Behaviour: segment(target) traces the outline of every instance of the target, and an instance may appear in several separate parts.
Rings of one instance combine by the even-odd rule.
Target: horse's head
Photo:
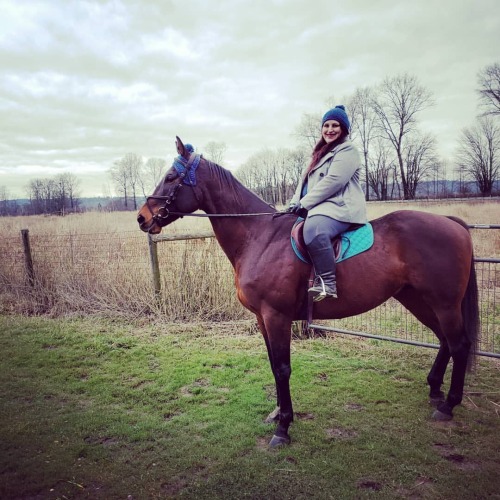
[[[189,151],[182,142],[180,138],[176,136],[176,144],[179,155],[151,196],[147,197],[146,201],[139,211],[137,219],[141,230],[154,234],[160,233],[162,228],[170,224],[185,214],[192,213],[201,207],[194,189],[196,182],[195,172],[200,161],[200,156]]]

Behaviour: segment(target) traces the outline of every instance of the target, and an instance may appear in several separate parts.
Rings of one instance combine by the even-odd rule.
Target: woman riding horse
[[[322,120],[321,137],[313,151],[311,163],[306,169],[290,203],[289,211],[302,216],[307,211],[303,233],[306,246],[314,267],[316,278],[312,286],[308,291],[316,302],[328,297],[337,298],[337,291],[335,261],[331,240],[354,224],[363,224],[367,223],[365,196],[360,184],[361,162],[357,149],[349,139],[350,123],[344,107],[339,105],[325,113]]]

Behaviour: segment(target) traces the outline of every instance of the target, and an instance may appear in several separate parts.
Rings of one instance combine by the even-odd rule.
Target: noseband
[[[201,155],[191,154],[188,161],[184,157],[180,156],[174,161],[173,166],[178,174],[179,180],[172,188],[169,194],[165,196],[155,195],[148,196],[146,199],[146,205],[152,216],[152,222],[159,224],[161,226],[163,221],[165,221],[171,214],[184,216],[184,214],[170,211],[169,206],[176,198],[179,190],[183,184],[189,185],[192,189],[196,184],[195,172],[199,165],[201,159]],[[153,211],[149,203],[150,200],[157,200],[164,201],[164,205],[158,209],[156,215]],[[194,188],[193,193],[198,201],[199,203],[199,199]]]

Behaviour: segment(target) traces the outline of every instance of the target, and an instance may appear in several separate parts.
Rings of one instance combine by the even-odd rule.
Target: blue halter
[[[185,176],[182,182],[187,185],[196,186],[196,177],[195,173],[200,163],[201,155],[195,155],[195,157],[191,164],[183,157],[179,155],[173,162],[173,166],[179,175],[185,174]]]

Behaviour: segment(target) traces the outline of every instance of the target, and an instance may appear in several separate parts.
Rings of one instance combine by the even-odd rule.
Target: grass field
[[[135,324],[105,321],[10,317],[0,316],[1,365],[0,382],[0,498],[5,499],[101,498],[105,499],[196,498],[355,499],[363,498],[462,499],[500,498],[500,364],[494,360],[481,359],[477,372],[469,377],[463,405],[457,408],[453,423],[430,422],[425,378],[435,352],[356,339],[317,339],[293,342],[291,389],[297,418],[291,428],[292,446],[272,452],[266,447],[274,428],[262,422],[274,406],[273,382],[263,342],[250,322],[214,324]]]

